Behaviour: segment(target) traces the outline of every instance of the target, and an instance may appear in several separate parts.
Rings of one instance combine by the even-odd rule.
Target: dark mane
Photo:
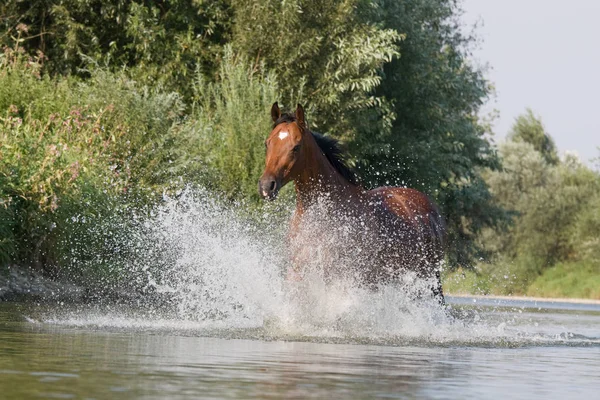
[[[336,139],[322,135],[318,133],[311,132],[318,145],[328,160],[337,171],[350,183],[357,186],[357,178],[354,172],[347,164],[347,155],[341,148],[339,143]]]
[[[357,186],[357,178],[355,173],[347,164],[347,156],[340,146],[339,141],[331,137],[328,137],[318,133],[311,132],[317,144],[333,167],[350,183]],[[282,123],[291,123],[296,121],[295,115],[284,113],[277,120],[273,125],[273,128]]]

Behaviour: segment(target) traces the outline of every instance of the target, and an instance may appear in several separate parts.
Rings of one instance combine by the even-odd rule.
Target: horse
[[[414,189],[401,187],[380,187],[367,191],[359,184],[356,175],[346,162],[347,158],[336,139],[309,131],[303,107],[298,104],[294,114],[282,113],[276,101],[271,108],[273,127],[265,142],[266,152],[264,172],[258,182],[259,195],[266,200],[274,200],[282,187],[294,181],[296,196],[296,207],[289,227],[289,239],[295,252],[293,265],[288,273],[288,279],[301,280],[302,265],[310,255],[310,247],[316,243],[327,243],[337,255],[347,251],[360,267],[361,281],[369,285],[376,285],[396,279],[404,272],[414,272],[418,278],[430,279],[432,295],[443,305],[444,300],[440,276],[441,266],[444,258],[446,231],[444,220],[435,204],[423,193]],[[322,231],[328,232],[326,228],[316,235],[307,224],[311,209],[322,203],[323,198],[327,199],[328,208],[323,217],[334,215],[333,220],[339,220],[354,227],[353,233],[345,236],[351,243],[338,239],[328,242]],[[314,225],[323,222],[313,216],[308,223]],[[314,242],[307,242],[303,231],[308,231]],[[334,268],[329,268],[334,273],[341,273]]]

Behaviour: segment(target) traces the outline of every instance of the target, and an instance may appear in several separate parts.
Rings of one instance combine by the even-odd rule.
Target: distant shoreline
[[[532,301],[552,303],[560,303],[583,304],[600,305],[600,300],[589,299],[573,298],[547,298],[539,297],[517,296],[484,295],[457,294],[447,293],[446,292],[446,296],[450,297],[461,298],[472,298],[476,299],[497,300],[527,301]]]

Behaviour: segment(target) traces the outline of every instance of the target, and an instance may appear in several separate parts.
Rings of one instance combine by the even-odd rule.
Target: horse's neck
[[[305,167],[295,180],[295,186],[297,197],[296,213],[302,214],[309,207],[317,202],[321,198],[326,198],[327,202],[335,203],[346,201],[353,197],[358,197],[360,194],[360,188],[348,182],[333,166],[325,156],[314,139],[310,141],[310,148],[305,160]]]

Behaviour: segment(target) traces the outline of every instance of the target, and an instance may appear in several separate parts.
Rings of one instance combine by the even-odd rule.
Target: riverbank
[[[493,302],[500,304],[510,302],[527,302],[554,303],[575,304],[590,305],[600,305],[600,300],[593,299],[571,298],[549,298],[541,297],[519,296],[486,295],[456,294],[450,293],[446,293],[446,297],[457,299],[463,299],[476,302],[478,301]]]
[[[67,282],[56,281],[45,276],[41,273],[31,269],[22,268],[12,265],[0,274],[0,301],[7,301],[31,298],[36,299],[42,299],[58,301],[82,301],[85,293],[84,288]]]
[[[544,271],[541,275],[527,280],[519,285],[515,285],[513,281],[517,277],[502,273],[500,267],[496,268],[489,265],[484,268],[475,267],[475,271],[460,269],[446,274],[444,278],[444,289],[446,293],[452,293],[465,296],[488,296],[502,298],[507,296],[511,298],[522,297],[529,299],[575,299],[595,301],[600,301],[600,264],[589,261],[587,262],[562,262]]]

